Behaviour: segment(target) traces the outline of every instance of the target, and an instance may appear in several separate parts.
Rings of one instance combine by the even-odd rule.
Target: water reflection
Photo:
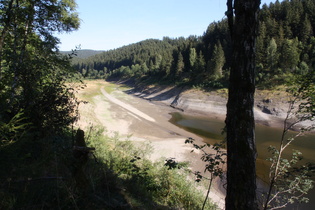
[[[177,113],[171,113],[172,117],[170,122],[186,130],[194,133],[200,136],[208,143],[212,144],[221,141],[226,137],[222,133],[225,124],[222,120],[196,116],[185,115],[181,113],[175,112]],[[256,125],[255,134],[256,132],[256,145],[258,154],[258,158],[265,160],[269,156],[268,152],[268,148],[270,145],[277,146],[279,145],[282,133],[282,129],[278,128],[272,128],[267,126],[261,125]],[[315,156],[313,155],[315,147],[315,134],[309,134],[307,135],[298,137],[285,151],[285,155],[288,156],[292,153],[292,149],[300,150],[303,154],[305,161],[310,162],[315,162]],[[289,132],[288,136],[294,136],[297,132]]]
[[[225,137],[222,133],[225,124],[222,120],[203,117],[199,117],[186,115],[177,112],[175,113],[171,113],[172,117],[170,122],[186,130],[194,133],[202,137],[205,142],[212,144],[224,140]],[[256,146],[258,154],[256,168],[257,166],[257,176],[266,182],[268,179],[269,164],[265,159],[272,155],[268,152],[268,147],[271,145],[278,147],[279,146],[282,133],[282,129],[278,128],[273,128],[266,126],[260,125],[256,125],[255,134],[256,132]],[[285,151],[284,156],[288,158],[292,155],[292,149],[298,150],[302,152],[305,162],[315,163],[315,157],[314,153],[315,147],[315,134],[309,134],[304,136],[298,137]],[[310,193],[310,204],[304,205],[299,209],[313,209],[309,206],[315,205],[315,188]],[[288,137],[297,134],[294,132],[289,132]]]
[[[186,115],[180,114],[182,113],[174,112],[176,113],[171,113],[172,117],[170,120],[170,122],[186,130],[196,134],[204,138],[207,142],[211,143],[218,142],[224,139],[224,137],[222,133],[224,127],[224,123],[221,121],[216,119],[212,119],[200,117],[198,117]]]

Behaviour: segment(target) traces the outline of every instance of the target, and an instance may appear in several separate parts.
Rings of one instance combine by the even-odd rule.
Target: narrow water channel
[[[205,142],[212,144],[220,141],[225,138],[222,133],[225,123],[221,120],[202,117],[191,116],[176,112],[177,113],[171,113],[172,117],[170,120],[170,122],[186,130],[196,134],[203,138]],[[257,176],[266,182],[268,179],[269,163],[265,160],[272,155],[268,151],[268,147],[271,145],[278,147],[282,133],[282,129],[277,128],[273,128],[257,124],[255,134],[256,132],[256,145],[258,154],[257,161]],[[302,152],[305,162],[315,163],[315,134],[309,134],[308,135],[299,137],[294,141],[290,147],[286,149],[285,156],[290,157],[292,153],[292,149],[298,150]],[[315,203],[315,189],[312,189],[309,196],[310,200],[310,203],[299,207],[298,209],[314,209]],[[293,136],[294,132],[287,134]]]

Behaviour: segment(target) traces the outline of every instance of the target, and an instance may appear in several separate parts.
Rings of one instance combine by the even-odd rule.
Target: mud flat
[[[153,161],[172,157],[179,161],[184,161],[189,162],[193,171],[203,171],[204,166],[200,161],[200,154],[190,152],[192,149],[191,145],[185,144],[185,140],[189,137],[195,138],[197,142],[202,143],[202,138],[196,135],[178,127],[169,122],[172,115],[168,114],[177,110],[166,104],[143,99],[134,95],[130,94],[130,89],[114,87],[109,91],[107,87],[112,84],[102,81],[86,81],[87,87],[78,93],[78,98],[90,102],[79,106],[80,117],[77,126],[84,129],[88,129],[92,126],[103,126],[106,130],[106,135],[112,136],[118,133],[121,138],[127,138],[136,143],[149,142],[153,149],[150,159]],[[209,197],[223,210],[224,204],[225,195],[217,188],[213,188]]]
[[[172,157],[179,161],[189,161],[193,171],[203,171],[204,166],[200,160],[200,154],[190,152],[192,149],[191,145],[187,145],[183,142],[189,137],[196,139],[197,143],[202,144],[202,138],[196,135],[178,127],[169,122],[172,112],[184,112],[185,114],[206,116],[223,120],[225,120],[227,95],[226,92],[219,92],[215,91],[210,93],[203,92],[199,90],[189,90],[184,88],[172,87],[149,87],[144,89],[124,87],[103,81],[87,81],[87,87],[78,93],[78,97],[89,102],[88,104],[82,104],[79,108],[81,117],[78,123],[79,127],[88,129],[91,126],[102,126],[106,128],[106,135],[116,135],[117,132],[122,138],[126,137],[135,142],[150,142],[154,150],[151,156],[151,161]],[[273,127],[282,127],[287,107],[286,98],[279,95],[275,95],[268,93],[256,92],[255,113],[256,122],[265,125]],[[224,203],[225,195],[221,185],[217,182],[211,193],[210,197],[220,208],[224,209]]]

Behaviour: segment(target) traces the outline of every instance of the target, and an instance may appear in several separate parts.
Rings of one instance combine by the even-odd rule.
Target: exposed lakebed
[[[187,115],[179,112],[171,113],[172,117],[170,120],[170,122],[188,131],[196,134],[202,137],[204,141],[211,144],[222,141],[226,137],[222,133],[225,123],[220,119],[198,116]],[[256,133],[256,145],[258,154],[257,161],[257,173],[258,177],[265,181],[268,181],[268,176],[269,164],[265,159],[272,155],[268,152],[268,148],[270,145],[278,147],[280,143],[280,139],[282,134],[282,129],[278,128],[274,128],[267,126],[256,124],[255,135]],[[303,136],[299,137],[287,148],[285,152],[285,156],[288,157],[292,154],[293,149],[301,151],[303,155],[305,162],[315,163],[315,134],[308,134]],[[315,190],[313,189],[308,197],[310,198],[310,204],[303,205],[303,209],[313,209],[307,207],[312,207],[315,202]],[[297,133],[292,131],[293,132],[289,132],[288,137],[293,136]]]

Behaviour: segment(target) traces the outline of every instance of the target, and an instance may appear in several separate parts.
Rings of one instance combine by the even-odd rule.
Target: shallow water
[[[224,121],[218,119],[202,117],[191,116],[176,112],[177,113],[171,113],[172,117],[170,120],[170,122],[186,130],[196,134],[202,137],[205,142],[212,144],[216,142],[219,142],[225,138],[222,132],[225,125]],[[257,159],[257,174],[262,180],[267,181],[268,177],[269,164],[265,159],[271,155],[268,151],[268,147],[271,145],[278,147],[282,133],[282,129],[277,128],[273,128],[266,126],[260,125],[256,125],[256,144],[258,156]],[[309,134],[308,135],[299,137],[286,149],[284,155],[288,157],[292,154],[292,149],[298,150],[302,152],[305,162],[310,162],[315,163],[315,134]],[[315,188],[310,193],[309,197],[310,199],[310,203],[293,209],[314,209],[315,203]],[[287,135],[292,136],[297,132],[291,132]]]

